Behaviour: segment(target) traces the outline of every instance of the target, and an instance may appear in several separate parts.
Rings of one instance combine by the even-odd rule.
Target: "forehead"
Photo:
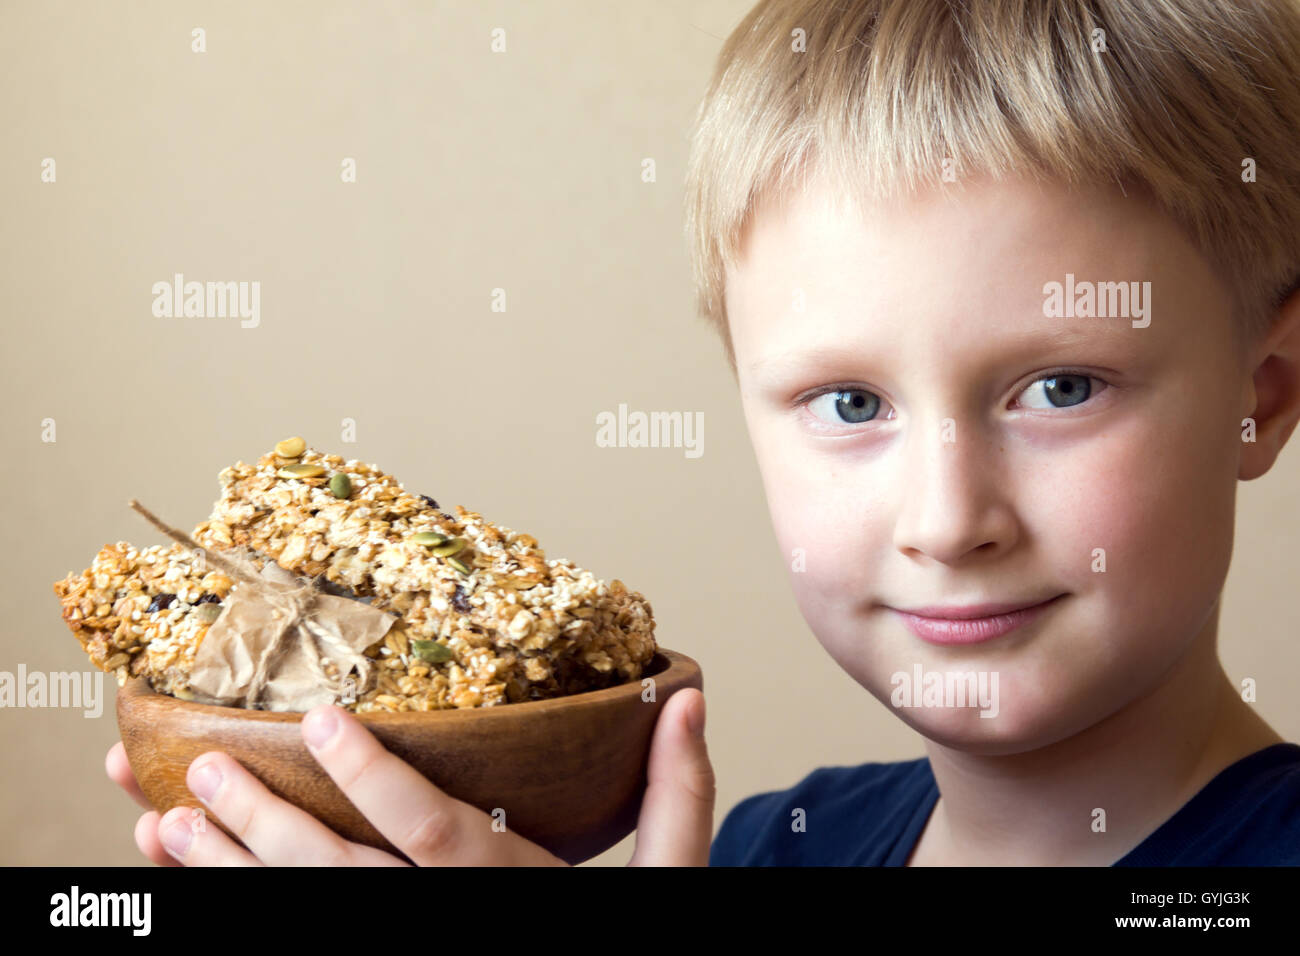
[[[745,233],[737,266],[728,270],[725,296],[738,367],[771,365],[795,350],[810,357],[884,339],[940,349],[975,339],[1013,345],[1030,336],[1064,346],[1101,336],[1145,333],[1151,342],[1190,324],[1185,307],[1228,309],[1227,293],[1177,226],[1143,195],[1120,187],[1077,187],[1015,179],[998,182],[985,179],[895,200],[855,204],[815,179],[805,191],[765,201],[756,208]],[[1044,285],[1066,281],[1067,274],[1091,282],[1151,282],[1152,327],[1135,331],[1127,319],[1044,319]]]

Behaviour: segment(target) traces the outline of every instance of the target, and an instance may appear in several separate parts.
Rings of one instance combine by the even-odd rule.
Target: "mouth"
[[[1035,620],[1067,595],[1059,594],[1051,598],[1035,603],[991,603],[962,606],[931,606],[909,610],[891,609],[911,632],[930,643],[943,645],[968,644],[990,640],[1024,626]]]

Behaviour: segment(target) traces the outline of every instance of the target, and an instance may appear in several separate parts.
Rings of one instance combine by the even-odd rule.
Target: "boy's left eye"
[[[1097,381],[1105,388],[1106,382],[1083,373],[1063,371],[1054,373],[1037,380],[1020,393],[1021,396],[1036,396],[1040,403],[1029,402],[1026,407],[1040,409],[1053,409],[1066,408],[1081,404],[1090,398],[1094,390],[1092,383]]]

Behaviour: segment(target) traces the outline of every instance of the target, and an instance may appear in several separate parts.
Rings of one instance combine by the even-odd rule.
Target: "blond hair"
[[[694,124],[686,182],[685,221],[698,312],[720,333],[733,373],[736,363],[724,301],[725,270],[735,264],[752,211],[763,198],[804,185],[812,174],[824,174],[858,201],[939,184],[948,159],[958,179],[977,174],[1028,174],[1070,183],[1135,182],[1179,224],[1232,288],[1240,343],[1266,331],[1274,311],[1300,280],[1300,0],[760,0],[725,41]],[[1257,181],[1245,181],[1252,161]]]

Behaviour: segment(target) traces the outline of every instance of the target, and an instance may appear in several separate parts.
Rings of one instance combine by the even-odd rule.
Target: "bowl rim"
[[[543,716],[563,708],[567,714],[577,710],[603,707],[641,695],[641,679],[649,677],[656,680],[656,702],[663,702],[674,689],[687,686],[699,675],[700,667],[692,658],[659,645],[641,677],[609,687],[550,699],[516,702],[498,706],[403,712],[372,711],[351,714],[364,723],[425,723],[464,720],[506,720],[529,715]],[[300,723],[306,712],[269,711],[188,701],[154,690],[143,675],[129,678],[118,690],[118,705],[151,702],[156,706],[208,717],[258,721],[268,723]],[[662,659],[664,663],[656,670],[653,666]]]

